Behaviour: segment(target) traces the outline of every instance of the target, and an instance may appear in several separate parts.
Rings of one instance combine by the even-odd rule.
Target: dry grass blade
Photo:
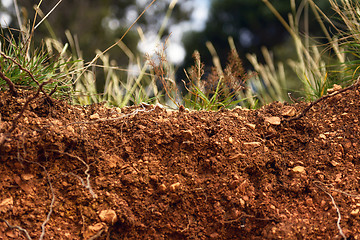
[[[337,205],[333,196],[322,186],[320,186],[320,184],[323,185],[325,185],[324,184],[320,182],[316,182],[317,187],[319,188],[331,198],[332,203],[334,206],[337,212],[338,217],[337,222],[337,227],[339,231],[339,233],[343,238],[344,240],[348,239],[347,238],[342,229],[340,224],[341,222],[341,215],[340,210]]]
[[[149,55],[146,57],[149,65],[151,66],[156,78],[159,79],[165,91],[166,95],[175,106],[179,108],[180,104],[176,101],[177,91],[177,87],[175,81],[173,80],[169,77],[171,70],[170,64],[168,62],[165,54],[166,46],[167,42],[165,40],[165,42],[160,50],[155,53],[155,59]]]
[[[77,82],[80,77],[81,77],[83,73],[87,71],[89,67],[90,67],[96,62],[98,58],[106,53],[111,49],[119,44],[124,38],[127,34],[133,27],[136,23],[144,14],[156,1],[157,0],[152,0],[149,4],[142,12],[134,21],[128,28],[118,41],[117,41],[112,45],[100,53],[96,55],[94,59],[89,63],[87,64],[85,68],[76,80],[75,82]]]
[[[204,78],[203,79],[204,71],[204,65],[201,61],[199,52],[195,51],[193,55],[195,64],[193,65],[189,71],[185,71],[188,81],[188,85],[183,81],[188,94],[184,97],[185,105],[186,107],[195,109],[214,110],[218,110],[222,108],[230,108],[238,105],[245,100],[243,97],[243,92],[246,89],[245,82],[253,76],[248,75],[243,67],[242,62],[235,48],[229,53],[225,69],[222,69],[220,61],[212,44],[208,43],[209,49],[212,52],[214,61],[214,67],[211,68],[211,73]]]
[[[63,0],[59,0],[55,5],[42,19],[34,28],[35,31],[37,29],[39,25],[41,25],[42,22],[47,19],[47,18],[56,8],[62,1]]]

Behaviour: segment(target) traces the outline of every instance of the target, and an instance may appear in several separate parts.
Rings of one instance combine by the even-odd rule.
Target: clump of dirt
[[[327,99],[313,107],[304,117],[294,121],[285,121],[290,117],[300,113],[309,103],[288,104],[276,102],[257,110],[234,109],[215,112],[179,110],[174,111],[150,105],[122,108],[108,108],[101,104],[84,107],[71,105],[57,100],[49,101],[42,95],[31,102],[15,129],[0,148],[0,239],[26,239],[25,235],[37,240],[41,235],[46,239],[342,239],[360,239],[360,233],[360,129],[359,125],[360,109],[360,89],[354,89]],[[35,93],[23,91],[21,97],[15,98],[8,92],[0,92],[0,136],[7,131],[29,97]]]

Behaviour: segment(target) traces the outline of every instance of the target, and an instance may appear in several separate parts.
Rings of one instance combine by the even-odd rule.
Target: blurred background
[[[174,66],[175,78],[178,83],[185,79],[184,70],[189,68],[194,62],[192,55],[196,49],[200,52],[202,62],[207,66],[213,66],[213,57],[206,43],[211,43],[216,51],[222,65],[225,65],[230,51],[229,37],[231,37],[246,70],[253,70],[254,66],[249,61],[245,54],[252,53],[256,54],[258,63],[265,62],[262,47],[267,47],[274,62],[280,61],[284,62],[297,54],[294,50],[293,41],[288,32],[262,0],[183,0],[179,1],[165,0],[157,0],[138,21],[122,41],[128,50],[135,56],[142,58],[146,54],[152,54],[160,48],[160,43],[166,42],[166,48],[167,60]],[[53,38],[65,44],[69,41],[69,35],[71,35],[82,58],[85,62],[89,62],[95,57],[97,49],[103,51],[119,39],[152,0],[78,0],[76,1],[61,1],[45,22],[40,25],[34,33],[33,41],[38,44],[45,38]],[[301,0],[275,0],[270,1],[284,19],[288,19],[288,14],[292,13],[298,21],[300,34],[305,33],[314,37],[319,45],[326,43],[323,32],[305,1]],[[20,25],[33,24],[35,13],[34,9],[40,1],[26,0],[1,0],[0,19],[2,28],[14,28],[19,29]],[[118,47],[109,51],[111,61],[116,61],[118,66],[128,65],[129,59],[129,54],[124,53],[124,48]],[[289,75],[286,91],[295,91],[302,86],[295,74],[290,72],[285,64],[285,70]],[[37,22],[57,4],[59,0],[44,0],[41,4]],[[334,15],[328,0],[317,0],[316,4],[328,17]],[[106,80],[99,76],[96,84],[100,91]],[[300,13],[294,12],[291,6],[291,2],[295,3]],[[19,8],[21,19],[16,19],[16,4]],[[307,24],[302,25],[302,17],[306,18]],[[210,67],[205,67],[205,71],[210,71]],[[330,25],[326,26],[331,33]]]

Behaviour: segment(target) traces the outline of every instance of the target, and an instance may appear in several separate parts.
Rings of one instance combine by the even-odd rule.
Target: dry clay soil
[[[309,103],[288,104],[276,102],[255,110],[234,109],[215,112],[207,111],[170,110],[150,105],[142,105],[120,109],[108,108],[101,104],[84,107],[71,105],[59,100],[50,100],[41,95],[31,102],[13,131],[0,148],[0,239],[223,239],[345,239],[360,239],[360,129],[359,125],[360,109],[360,89],[353,89],[327,99],[315,105],[300,120],[288,121],[289,116],[298,115]],[[33,92],[22,91],[17,99],[8,92],[0,92],[1,134],[11,128],[13,121]]]

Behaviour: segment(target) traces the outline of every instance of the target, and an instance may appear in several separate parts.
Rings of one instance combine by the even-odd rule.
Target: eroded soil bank
[[[43,235],[45,239],[343,239],[343,234],[349,239],[360,239],[360,134],[359,119],[360,113],[359,88],[337,95],[316,105],[301,119],[289,122],[284,119],[301,112],[308,104],[302,103],[292,105],[274,103],[257,110],[247,110],[239,109],[214,112],[180,110],[172,111],[152,106],[141,106],[118,109],[95,105],[86,107],[72,106],[58,100],[48,101],[43,95],[32,102],[7,140],[0,149],[0,239],[26,239],[23,230],[8,228],[6,223],[23,228],[33,240]],[[14,98],[7,92],[0,92],[0,133],[6,132],[32,92],[22,92],[20,97]]]

